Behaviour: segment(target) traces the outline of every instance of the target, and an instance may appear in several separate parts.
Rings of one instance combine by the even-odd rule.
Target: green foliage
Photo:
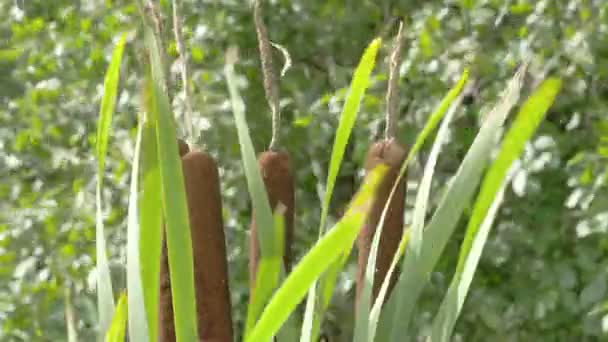
[[[107,333],[105,337],[105,342],[123,342],[125,339],[125,333],[127,324],[128,310],[128,303],[127,294],[123,293],[120,297],[116,307],[116,309]]]
[[[267,22],[272,41],[287,47],[294,65],[281,80],[284,147],[290,151],[297,181],[296,254],[301,257],[317,240],[322,190],[326,186],[329,152],[350,79],[364,47],[376,36],[387,38],[396,31],[395,18],[404,18],[406,24],[404,58],[401,68],[399,139],[410,147],[448,86],[467,65],[478,88],[463,99],[464,113],[455,115],[449,143],[444,146],[431,185],[429,210],[435,210],[480,126],[479,114],[487,111],[520,60],[530,59],[530,86],[551,75],[563,79],[562,92],[515,164],[513,180],[505,189],[505,197],[454,331],[454,341],[521,340],[600,340],[607,337],[601,323],[605,316],[608,245],[606,219],[608,165],[601,138],[605,137],[606,89],[608,4],[603,0],[545,1],[428,1],[424,3],[368,1],[352,6],[337,1],[297,1],[268,3]],[[145,74],[137,9],[132,1],[0,1],[0,108],[0,267],[0,341],[64,340],[67,332],[65,288],[73,289],[72,304],[79,341],[93,341],[97,333],[95,254],[95,194],[97,165],[91,149],[96,143],[96,122],[104,76],[119,34],[127,31],[127,40],[106,162],[102,200],[110,272],[116,292],[125,288],[125,250],[129,171],[133,158],[136,115],[140,107],[139,90]],[[238,81],[247,110],[247,120],[256,151],[268,144],[270,133],[251,14],[246,6],[225,0],[215,2],[183,0],[185,44],[191,54],[192,100],[196,127],[207,150],[217,158],[221,174],[235,326],[244,327],[248,292],[246,240],[250,211],[240,153],[236,132],[223,72],[225,46],[236,44],[241,50]],[[335,223],[360,180],[359,172],[367,145],[381,130],[387,67],[379,63],[363,101],[336,180],[327,221]],[[417,332],[429,332],[441,297],[446,293],[465,231],[460,221],[421,294],[410,327]],[[353,320],[353,266],[349,261],[340,275],[320,330],[334,341],[351,341]],[[143,131],[142,196],[157,207],[150,184],[159,184],[159,170],[146,158],[150,134],[157,128],[145,126]],[[150,224],[141,224],[141,240],[160,241],[160,218],[149,217]],[[173,46],[168,1],[163,1],[167,47]],[[158,278],[157,265],[142,265],[142,276],[148,285]],[[140,259],[160,254],[160,245],[142,242]],[[155,309],[155,285],[144,296],[149,317]],[[421,177],[414,162],[407,182],[415,186]],[[177,115],[183,112],[183,103],[178,96],[171,101]],[[411,222],[413,196],[408,195],[407,223]],[[418,158],[425,163],[428,153],[424,145]],[[387,54],[381,48],[379,61]]]
[[[104,94],[101,102],[96,141],[96,155],[98,163],[97,175],[96,202],[97,211],[96,218],[97,283],[98,305],[101,332],[105,331],[109,326],[112,315],[113,317],[114,302],[112,286],[106,252],[106,247],[104,227],[102,213],[102,204],[101,200],[102,182],[105,171],[105,161],[111,122],[115,106],[121,62],[125,44],[126,36],[122,35],[113,53],[111,62],[106,73],[104,84]]]
[[[136,143],[131,174],[131,183],[129,191],[129,204],[127,222],[127,274],[128,308],[129,306],[128,318],[129,336],[131,340],[140,341],[146,341],[151,340],[148,333],[157,331],[156,327],[149,330],[147,320],[149,317],[145,307],[145,299],[144,288],[146,283],[142,282],[142,275],[140,261],[145,259],[140,258],[140,244],[148,242],[145,240],[141,241],[140,225],[138,213],[138,191],[142,133],[143,123],[139,121],[136,139]],[[141,215],[153,215],[153,213],[143,211]],[[154,211],[161,211],[157,209]]]
[[[404,177],[407,168],[414,155],[420,150],[428,136],[433,132],[450,107],[455,105],[449,119],[444,119],[444,133],[439,133],[434,144],[434,150],[443,144],[444,137],[447,133],[447,125],[460,101],[459,96],[465,85],[468,78],[468,70],[465,70],[459,81],[446,95],[437,108],[430,116],[428,120],[410,151],[401,168],[398,177],[386,203],[390,203],[400,179]],[[371,301],[371,286],[375,280],[373,278],[378,247],[380,240],[380,234],[374,234],[365,276],[365,283],[357,309],[359,313],[355,327],[355,340],[361,341],[374,338],[380,312],[380,307],[384,302],[385,294],[380,294],[374,303],[376,309],[374,314],[365,314],[370,311]],[[406,239],[410,240],[411,231],[415,232],[414,235],[421,235],[423,222],[419,219],[425,217],[429,188],[435,161],[433,161],[429,172],[425,170],[426,182],[424,176],[417,197],[414,224],[407,235],[403,236],[400,246],[405,244]],[[392,266],[382,283],[382,292],[386,293],[394,267]],[[383,226],[388,206],[384,207],[378,226]],[[397,262],[402,255],[402,248],[394,258],[393,265]],[[419,242],[422,236],[417,236],[414,245]],[[436,154],[429,162],[437,158]]]
[[[163,90],[163,70],[160,53],[154,40],[150,27],[146,27],[145,34],[150,60],[150,76],[146,80],[145,91],[150,92],[146,110],[147,118],[153,122],[156,129],[156,137],[157,155],[160,174],[161,204],[163,221],[165,226],[171,285],[171,291],[175,316],[174,320],[176,341],[193,341],[198,338],[196,314],[193,266],[193,256],[189,217],[181,159],[178,152],[177,132],[173,114],[169,102],[168,94]],[[158,263],[160,259],[146,259],[143,263]],[[149,243],[160,246],[160,239]],[[157,336],[154,330],[150,336]],[[154,286],[156,282],[145,285]],[[152,317],[147,317],[150,322]]]
[[[325,191],[323,199],[319,227],[319,239],[324,233],[329,207],[339,169],[342,163],[346,147],[354,126],[362,99],[369,85],[369,80],[373,69],[376,63],[376,56],[382,40],[377,38],[370,43],[364,52],[354,73],[337,128],[330,161]],[[320,279],[318,296],[316,290],[316,282],[311,289],[307,302],[302,329],[301,342],[316,340],[319,330],[320,323],[324,313],[329,305],[334,289],[338,273],[343,269],[345,261],[350,253],[350,248],[333,264],[329,268],[326,274]]]
[[[481,185],[481,189],[475,203],[462,245],[456,271],[449,289],[433,325],[432,341],[449,341],[457,318],[458,318],[485,242],[485,239],[495,217],[498,205],[496,201],[497,197],[501,197],[504,190],[505,179],[512,164],[521,154],[527,142],[537,129],[556,97],[561,87],[561,80],[553,78],[545,81],[540,86],[523,105],[514,122],[503,141],[498,155],[488,171]]]
[[[509,84],[506,91],[498,103],[490,112],[462,162],[441,201],[428,224],[422,232],[423,237],[419,240],[408,243],[401,270],[401,274],[389,301],[393,301],[395,309],[381,318],[388,324],[386,330],[390,330],[390,341],[398,341],[403,338],[403,331],[408,329],[417,301],[448,241],[455,229],[458,221],[465,207],[469,203],[482,175],[488,161],[496,135],[519,96],[522,74],[518,73]],[[416,241],[421,245],[416,246]]]

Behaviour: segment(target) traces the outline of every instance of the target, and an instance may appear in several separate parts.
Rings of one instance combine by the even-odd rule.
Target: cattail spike
[[[194,275],[199,335],[200,341],[210,342],[215,341],[228,342],[232,341],[233,335],[228,273],[226,245],[222,214],[222,208],[218,170],[214,159],[206,153],[191,151],[182,158],[190,218],[194,264]]]
[[[232,342],[233,336],[227,258],[224,229],[223,224],[219,177],[216,164],[212,157],[199,151],[189,151],[188,145],[181,140],[179,144],[187,198],[192,241],[197,319],[200,341],[211,342]],[[175,333],[168,260],[166,250],[166,244],[163,242],[161,269],[161,277],[159,341],[164,342],[175,342]]]
[[[286,273],[289,273],[291,264],[292,252],[291,250],[294,232],[294,210],[295,206],[294,181],[291,168],[289,155],[285,152],[265,151],[258,157],[258,163],[268,196],[270,206],[273,211],[277,208],[278,204],[282,203],[285,207],[284,221],[285,225],[283,260]],[[257,229],[254,212],[252,220],[250,234],[250,257],[249,261],[250,283],[252,293],[255,286],[255,282],[257,273],[257,267],[260,257],[260,248],[257,236]]]
[[[356,293],[356,299],[357,303],[363,288],[367,263],[374,234],[393,186],[398,177],[400,169],[406,155],[405,149],[392,139],[377,142],[372,145],[367,154],[365,164],[365,172],[370,172],[373,168],[382,163],[388,165],[389,169],[378,189],[366,222],[357,239],[358,253],[358,265]],[[381,228],[381,234],[377,256],[373,287],[373,298],[375,299],[389,268],[402,236],[404,227],[404,220],[405,178],[402,178],[390,203],[385,218],[384,224]],[[397,273],[395,272],[392,277],[389,293],[393,286]]]

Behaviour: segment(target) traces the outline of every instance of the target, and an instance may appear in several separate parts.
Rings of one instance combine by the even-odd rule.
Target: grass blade
[[[96,156],[98,161],[97,170],[96,203],[96,247],[97,269],[97,289],[99,320],[99,332],[102,337],[108,328],[113,316],[114,304],[114,300],[111,280],[106,251],[104,227],[102,213],[101,192],[102,188],[103,176],[105,169],[105,160],[112,117],[115,106],[120,72],[120,66],[126,40],[126,34],[123,34],[119,40],[113,52],[112,59],[105,76],[104,85],[104,94],[101,103],[96,139]]]
[[[351,249],[357,235],[366,216],[377,187],[387,170],[386,166],[380,165],[367,176],[365,182],[355,197],[349,209],[343,218],[327,233],[319,241],[302,259],[294,268],[280,288],[276,291],[253,330],[245,341],[267,341],[273,337],[306,294],[309,288],[318,277],[347,250]]]
[[[139,250],[141,277],[142,284],[147,284],[143,288],[144,301],[148,331],[148,335],[151,341],[156,341],[158,334],[159,281],[160,273],[162,210],[158,209],[162,207],[161,196],[160,171],[158,163],[158,151],[156,139],[156,124],[149,120],[144,120],[142,132],[142,193],[139,200],[139,220],[140,226],[139,233]]]
[[[190,226],[186,199],[184,178],[178,149],[175,125],[167,94],[163,91],[162,64],[150,27],[145,27],[146,44],[150,55],[152,82],[148,77],[148,86],[151,91],[149,118],[156,123],[156,135],[160,176],[162,209],[166,227],[171,286],[175,318],[176,341],[194,341],[198,339],[196,316],[193,268],[193,255]],[[160,239],[153,242],[155,246],[160,244]]]
[[[142,142],[142,193],[139,199],[139,250],[141,277],[142,284],[147,284],[143,288],[144,301],[148,331],[149,341],[158,341],[158,329],[159,288],[162,223],[161,196],[160,171],[158,163],[158,150],[156,138],[156,123],[147,119],[143,121]],[[146,93],[151,96],[151,89]]]
[[[256,284],[254,291],[255,294],[249,304],[245,330],[246,338],[253,328],[264,306],[277,286],[281,269],[282,245],[278,245],[277,240],[282,239],[277,235],[277,231],[274,227],[272,211],[270,207],[268,197],[258,166],[253,145],[245,117],[245,106],[236,86],[233,60],[228,60],[225,66],[225,74],[229,90],[236,125],[243,164],[245,171],[248,189],[251,199],[258,227],[258,239],[260,243],[261,257],[258,268]]]
[[[141,278],[139,247],[140,237],[140,230],[137,212],[139,165],[143,123],[140,121],[138,125],[131,177],[128,212],[127,235],[127,290],[129,294],[128,299],[128,318],[129,339],[135,341],[149,341],[144,302],[143,285]]]
[[[329,209],[329,205],[337,177],[344,155],[346,147],[356,120],[360,105],[369,84],[371,73],[375,65],[376,56],[381,44],[381,38],[375,38],[366,49],[354,73],[349,92],[346,98],[337,129],[331,155],[324,197],[320,222],[320,230],[319,237],[325,233],[324,227],[327,217]]]
[[[419,187],[415,203],[412,226],[406,238],[412,243],[420,243],[422,240],[422,230],[424,223],[434,170],[441,148],[445,143],[447,139],[449,131],[449,126],[462,100],[462,96],[458,96],[452,102],[438,131],[437,136],[431,150]],[[365,285],[367,291],[366,295],[367,303],[367,307],[364,307],[362,313],[360,323],[358,318],[357,324],[363,326],[367,327],[367,331],[361,328],[359,335],[359,341],[374,341],[379,316],[394,269],[400,256],[398,251],[395,256],[390,268],[383,281],[379,294],[369,315],[365,314],[369,311],[369,299],[371,296],[371,285],[375,279],[373,279],[373,272],[367,271],[366,278],[370,280]],[[456,89],[462,89],[463,82],[460,88],[457,83]],[[368,263],[375,266],[371,259]],[[380,234],[375,234],[378,238],[378,244]],[[445,107],[440,106],[438,111]]]
[[[128,311],[127,302],[127,296],[124,292],[119,299],[117,305],[116,310],[106,335],[105,342],[124,342]]]
[[[447,294],[434,321],[432,333],[432,341],[448,341],[465,299],[484,246],[502,197],[506,177],[509,169],[523,151],[525,144],[532,136],[544,118],[546,113],[560,90],[562,81],[552,78],[543,82],[524,104],[520,110],[511,128],[505,137],[498,155],[484,179],[467,228],[465,238],[462,244],[457,269]]]
[[[381,45],[381,38],[376,38],[369,45],[364,52],[353,76],[350,87],[340,118],[332,150],[321,214],[319,229],[319,239],[325,232],[325,226],[329,210],[329,206],[336,180],[344,155],[346,147],[359,111],[360,104],[368,87],[371,74],[375,65],[377,52]],[[348,255],[350,249],[336,264],[331,266],[326,275],[321,278],[320,307],[315,309],[317,297],[316,290],[316,282],[312,287],[307,301],[300,342],[308,342],[315,339],[323,313],[329,304],[338,273],[342,269],[344,261]]]
[[[455,276],[442,302],[438,313],[434,320],[431,335],[428,340],[431,341],[449,341],[455,323],[458,317],[465,298],[467,290],[462,288],[470,285],[474,271],[477,266],[477,262],[467,263],[465,270],[472,276],[467,281],[461,280],[460,284],[453,283],[457,276]],[[484,245],[499,208],[502,202],[505,188],[509,181],[505,179],[490,207],[484,220],[481,225],[480,231],[473,242],[475,249],[470,256],[479,260]],[[472,271],[469,271],[469,267],[473,267]],[[463,293],[464,297],[460,298]]]
[[[390,341],[401,341],[406,331],[418,297],[454,229],[459,218],[465,206],[473,195],[488,160],[498,132],[504,123],[506,116],[518,99],[522,81],[524,68],[522,68],[510,82],[506,91],[496,107],[487,115],[486,119],[440,203],[431,220],[424,231],[419,253],[410,252],[412,246],[408,242],[400,277],[389,300],[396,300],[395,309],[386,319],[390,321]]]
[[[102,175],[105,169],[105,159],[107,148],[111,123],[116,101],[118,84],[120,76],[120,66],[126,40],[126,34],[122,34],[113,52],[110,64],[107,70],[104,81],[104,94],[101,101],[99,118],[96,139],[96,155],[98,159],[98,174]]]

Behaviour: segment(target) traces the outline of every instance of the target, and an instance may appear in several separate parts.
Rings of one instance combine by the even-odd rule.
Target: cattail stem
[[[266,27],[262,17],[263,10],[262,9],[261,0],[254,0],[253,7],[254,20],[258,43],[259,51],[261,60],[264,82],[264,87],[266,98],[271,110],[272,118],[272,137],[268,149],[272,151],[278,149],[280,122],[279,93],[278,84],[275,73],[272,55],[271,45]]]
[[[188,55],[183,43],[182,29],[179,4],[179,0],[173,0],[173,14],[174,34],[176,42],[176,48],[181,64],[180,72],[182,81],[184,101],[185,105],[184,118],[187,137],[191,141],[195,139],[192,117],[192,109],[190,99],[190,91],[188,79],[189,79],[188,68]]]
[[[386,98],[386,107],[385,138],[388,139],[394,138],[397,130],[398,110],[399,100],[398,93],[399,69],[401,62],[401,52],[403,40],[402,37],[403,22],[400,22],[398,33],[394,40],[393,47],[390,58],[389,75],[388,88]]]

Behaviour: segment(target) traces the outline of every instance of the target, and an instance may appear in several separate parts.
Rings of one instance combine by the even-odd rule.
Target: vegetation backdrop
[[[478,113],[493,103],[521,59],[531,59],[529,88],[546,76],[555,75],[564,79],[564,87],[535,138],[527,145],[490,237],[455,332],[456,341],[594,341],[608,336],[608,3],[601,0],[510,0],[356,1],[278,0],[269,2],[265,17],[271,40],[284,46],[291,54],[292,66],[281,80],[282,144],[291,154],[297,182],[296,251],[299,256],[314,243],[321,191],[338,116],[352,73],[366,45],[376,36],[392,37],[400,19],[404,19],[406,40],[401,67],[399,141],[408,146],[432,110],[467,65],[478,84],[453,124],[451,140],[437,166],[431,199],[437,201],[479,126]],[[103,203],[112,275],[117,289],[124,288],[127,193],[142,70],[140,63],[143,44],[134,34],[140,22],[133,1],[13,0],[0,3],[0,341],[65,341],[68,321],[74,324],[80,340],[92,341],[96,335],[95,256],[95,132],[104,75],[113,47],[121,33],[129,32],[122,68],[119,95],[109,148]],[[250,210],[235,128],[223,73],[225,51],[230,44],[240,49],[239,73],[247,109],[247,118],[257,150],[262,152],[270,140],[270,115],[263,92],[261,71],[251,8],[244,0],[184,0],[182,9],[186,47],[189,51],[195,126],[202,133],[199,143],[214,155],[220,167],[235,323],[242,327],[248,290],[247,245]],[[338,216],[360,182],[364,154],[371,141],[382,133],[389,44],[385,44],[364,101],[338,182],[331,215]],[[464,231],[462,226],[449,244],[424,293],[414,325],[427,329],[450,279]],[[351,332],[355,269],[354,262],[341,277],[323,331],[337,339]],[[415,165],[409,175],[410,207],[421,168]],[[166,30],[167,51],[173,63],[177,58],[172,33]],[[160,7],[170,28],[171,2],[163,0]],[[184,100],[178,96],[174,100],[177,113],[183,112]],[[173,64],[171,78],[178,79],[178,67]],[[417,165],[426,158],[428,148],[423,151]]]

